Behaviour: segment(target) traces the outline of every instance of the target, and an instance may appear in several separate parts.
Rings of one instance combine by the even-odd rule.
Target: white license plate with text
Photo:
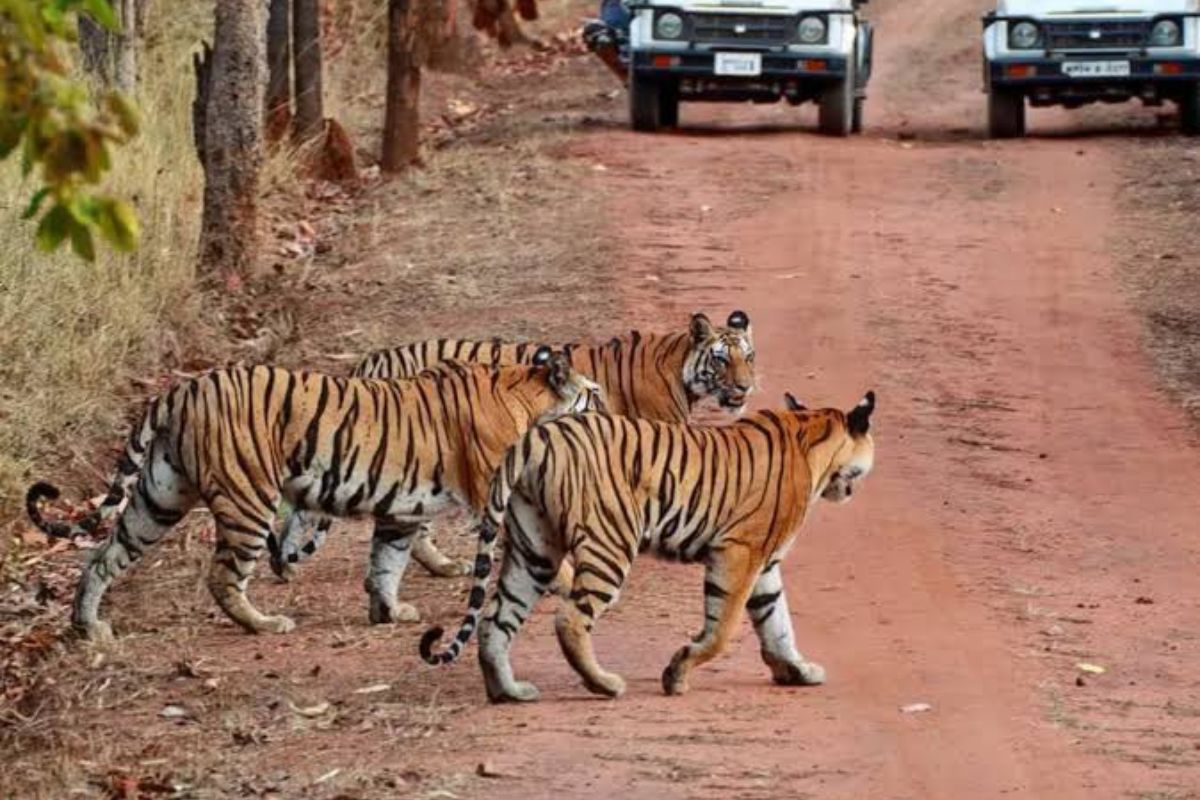
[[[761,53],[715,53],[714,74],[721,76],[761,76]]]
[[[1127,76],[1131,74],[1129,61],[1069,61],[1062,64],[1062,73],[1071,77],[1116,77]]]

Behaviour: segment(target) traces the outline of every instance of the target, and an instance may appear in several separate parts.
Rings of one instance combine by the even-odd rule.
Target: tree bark
[[[118,89],[126,93],[132,93],[136,89],[138,78],[138,50],[141,16],[138,0],[118,0],[114,5],[120,21],[120,29],[113,38],[115,62],[115,84]]]
[[[106,85],[111,81],[111,34],[86,13],[81,13],[78,18],[79,42],[82,54],[83,68]]]
[[[216,0],[215,46],[211,61],[210,96],[205,115],[205,189],[200,251],[202,270],[229,283],[250,274],[257,236],[257,200],[262,153],[263,90],[266,76],[265,44],[266,0]]]
[[[270,142],[279,141],[286,134],[291,122],[291,43],[290,0],[271,0],[267,28],[267,57],[269,68],[269,77],[266,98],[267,137]]]
[[[293,128],[295,137],[300,141],[306,141],[323,132],[322,61],[319,0],[295,0],[293,8],[293,44],[295,67],[295,91],[296,109]]]
[[[388,66],[385,119],[381,163],[382,171],[396,173],[417,162],[419,155],[419,100],[421,73],[416,50],[418,23],[414,9],[415,0],[388,0]]]

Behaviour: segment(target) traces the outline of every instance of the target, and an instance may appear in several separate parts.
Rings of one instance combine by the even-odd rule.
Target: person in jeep
[[[582,37],[585,44],[623,83],[627,83],[627,69],[620,60],[620,46],[628,40],[629,28],[632,17],[623,0],[601,0],[599,18],[587,21],[582,32]]]

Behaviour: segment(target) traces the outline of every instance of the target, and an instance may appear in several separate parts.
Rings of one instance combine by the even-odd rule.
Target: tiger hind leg
[[[596,660],[591,633],[592,629],[602,616],[618,599],[621,586],[628,573],[629,563],[620,564],[621,571],[613,575],[610,565],[589,559],[585,551],[576,557],[578,566],[574,573],[574,580],[568,600],[562,604],[556,617],[556,634],[564,656],[583,680],[585,687],[593,693],[612,698],[621,697],[626,687],[624,679],[618,675],[604,670]]]
[[[208,499],[216,522],[217,545],[208,576],[208,589],[225,614],[250,633],[285,633],[295,629],[292,619],[282,615],[265,616],[253,606],[246,595],[246,588],[265,547],[271,521],[275,516],[275,508],[262,507],[249,511],[250,499],[242,497],[240,505],[221,493]]]
[[[461,577],[471,574],[473,567],[471,563],[450,558],[436,548],[432,540],[428,523],[421,523],[420,531],[412,547],[412,557],[425,569],[432,575],[438,577]]]
[[[93,552],[81,575],[74,601],[72,615],[72,626],[88,639],[103,641],[112,640],[112,627],[98,616],[99,604],[111,583],[166,535],[196,503],[196,493],[190,482],[163,457],[159,448],[152,445],[142,473],[131,493],[128,501],[107,541]]]
[[[742,545],[733,545],[713,555],[706,571],[704,587],[705,623],[702,631],[693,642],[678,650],[662,674],[662,686],[667,695],[679,695],[688,691],[688,680],[691,670],[711,660],[724,651],[737,626],[752,590],[761,563]]]
[[[286,517],[281,533],[277,539],[274,533],[269,533],[266,542],[270,557],[269,564],[275,575],[283,582],[290,582],[296,576],[296,565],[314,555],[323,545],[333,522],[330,517],[320,517],[314,526],[308,513],[295,511]],[[296,543],[307,538],[302,545]]]
[[[369,621],[373,624],[384,624],[398,622],[418,622],[421,616],[413,605],[398,601],[399,589],[413,551],[415,542],[419,541],[426,524],[421,521],[387,520],[376,520],[372,538],[367,577],[364,582],[364,588],[368,595],[369,606],[368,611]]]
[[[505,553],[497,588],[479,629],[479,660],[488,697],[492,703],[537,701],[540,693],[534,683],[515,680],[510,659],[511,646],[518,632],[556,575],[562,555],[548,535],[529,536],[529,531],[549,533],[537,517],[535,512],[514,496],[505,525],[509,540]]]

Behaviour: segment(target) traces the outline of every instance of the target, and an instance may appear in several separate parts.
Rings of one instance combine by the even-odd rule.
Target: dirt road
[[[112,614],[127,633],[113,653],[76,655],[67,702],[81,723],[57,734],[87,759],[7,765],[71,785],[82,774],[94,790],[106,775],[185,774],[200,796],[585,798],[1133,798],[1171,800],[1200,797],[1200,492],[1200,450],[1186,416],[1159,388],[1116,274],[1119,258],[1141,221],[1117,213],[1118,169],[1153,131],[1153,116],[1133,109],[1032,114],[1033,139],[999,144],[983,140],[976,2],[878,0],[868,8],[880,31],[866,136],[842,141],[816,137],[814,109],[684,106],[681,133],[636,137],[601,99],[575,100],[592,124],[569,132],[567,157],[607,199],[596,214],[614,245],[620,319],[579,291],[585,308],[562,314],[563,299],[487,310],[484,287],[470,296],[480,309],[435,317],[446,333],[520,315],[522,324],[573,335],[583,319],[599,333],[672,324],[693,310],[750,312],[759,350],[758,407],[779,404],[786,389],[813,405],[852,404],[868,387],[878,391],[876,472],[849,506],[820,508],[785,564],[799,646],[830,673],[825,687],[795,691],[771,686],[748,623],[728,656],[697,672],[686,698],[662,697],[657,677],[672,653],[702,620],[698,569],[640,561],[622,600],[597,631],[597,653],[629,681],[629,694],[613,703],[588,696],[556,650],[548,601],[521,634],[514,665],[543,689],[539,705],[516,708],[487,706],[472,653],[436,674],[415,658],[416,629],[366,629],[359,590],[365,532],[338,539],[291,586],[254,585],[263,607],[287,610],[300,624],[289,637],[250,639],[225,625],[201,586],[203,552],[165,553],[112,592]],[[363,287],[387,299],[389,326],[436,324],[411,306],[392,260],[409,257],[398,247],[311,279]],[[453,585],[413,575],[410,595],[437,620],[456,620],[463,600]],[[366,298],[349,294],[321,320],[349,319]],[[468,265],[451,278],[465,284],[481,279]]]
[[[795,130],[814,127],[810,109],[685,106],[683,132],[647,139],[616,130],[584,138],[576,153],[605,167],[599,178],[612,193],[608,215],[621,238],[629,318],[643,320],[673,310],[744,308],[751,313],[760,350],[761,389],[756,406],[778,404],[785,389],[815,404],[849,404],[870,386],[880,393],[879,463],[867,489],[847,508],[822,508],[788,561],[786,573],[801,649],[830,669],[828,686],[801,692],[770,687],[748,624],[732,656],[703,672],[684,700],[659,696],[656,675],[701,615],[698,572],[639,563],[633,587],[599,633],[598,649],[609,666],[631,678],[630,695],[615,704],[589,700],[555,652],[547,618],[532,626],[517,663],[546,693],[537,709],[473,709],[459,724],[513,776],[488,787],[490,796],[945,798],[1195,797],[1200,790],[1199,580],[1200,457],[1184,416],[1159,391],[1114,275],[1120,223],[1113,206],[1117,136],[1148,125],[1147,112],[1036,113],[1037,139],[1001,144],[983,142],[976,45],[978,4],[873,4],[880,40],[867,137],[838,142]],[[905,715],[899,707],[919,701],[933,710]],[[1078,671],[1080,662],[1104,666],[1100,677]]]

